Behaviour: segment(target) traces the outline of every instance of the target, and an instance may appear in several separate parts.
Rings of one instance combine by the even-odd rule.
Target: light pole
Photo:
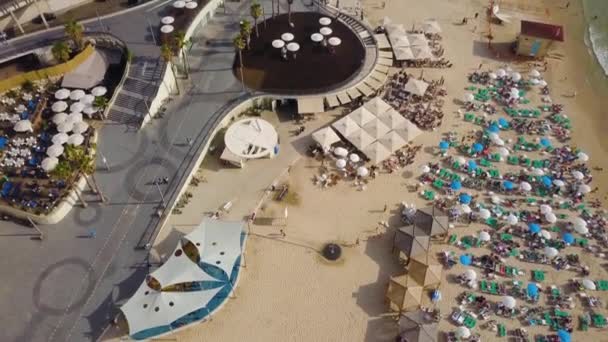
[[[158,183],[157,181],[155,184],[157,188],[161,198],[162,204],[162,208],[166,208],[166,203],[164,197],[164,196],[161,189],[159,184]]]
[[[150,22],[148,17],[146,15],[146,20],[149,27],[150,32],[152,36],[153,40],[156,45],[158,45],[158,41],[156,40],[156,36],[155,36],[153,28]]]
[[[110,171],[110,168],[106,158],[105,157],[100,150],[99,153],[103,163],[104,164],[107,171]]]

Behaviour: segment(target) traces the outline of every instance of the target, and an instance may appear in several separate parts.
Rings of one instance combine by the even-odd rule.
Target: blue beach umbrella
[[[439,302],[442,298],[442,295],[440,291],[436,289],[436,290],[433,291],[431,297],[432,302],[435,303]]]
[[[449,147],[449,143],[447,141],[441,140],[439,144],[439,148],[442,150],[447,150]]]
[[[571,342],[571,337],[569,333],[565,330],[561,329],[559,330],[558,330],[557,334],[560,341],[561,342]]]
[[[544,147],[550,147],[552,145],[550,140],[547,138],[546,137],[542,137],[540,140],[540,144]]]
[[[530,297],[534,298],[538,296],[538,286],[534,283],[529,283],[527,286],[527,293]]]
[[[462,187],[462,185],[460,181],[455,180],[453,181],[452,181],[450,186],[452,190],[456,191],[461,189]]]
[[[475,170],[477,168],[477,164],[475,160],[469,160],[468,163],[468,168],[471,170]]]
[[[474,143],[472,147],[474,152],[479,152],[483,151],[483,147],[484,148],[482,144],[478,143]]]
[[[509,190],[513,190],[514,186],[514,184],[510,181],[504,181],[503,184],[504,189]]]
[[[502,128],[507,128],[509,127],[509,123],[506,119],[501,117],[501,118],[498,119],[498,125]]]
[[[472,259],[471,255],[467,254],[462,254],[459,259],[461,264],[467,266],[471,265],[472,261]]]
[[[570,244],[574,243],[575,239],[573,235],[570,233],[565,233],[563,236],[563,241],[568,244]]]
[[[542,176],[541,179],[542,184],[546,187],[550,187],[552,185],[552,181],[551,177],[547,176]]]
[[[498,133],[500,130],[499,126],[495,124],[491,124],[488,128],[488,131],[492,133]]]
[[[529,231],[534,234],[536,234],[540,232],[541,230],[541,228],[539,224],[535,223],[532,223],[528,224]]]
[[[464,204],[468,204],[470,203],[472,199],[470,195],[465,193],[463,193],[459,195],[459,199],[460,203]]]

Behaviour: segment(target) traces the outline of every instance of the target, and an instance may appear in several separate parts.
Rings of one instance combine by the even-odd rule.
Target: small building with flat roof
[[[521,32],[518,38],[516,52],[518,55],[534,57],[542,57],[546,55],[555,42],[564,42],[564,30],[562,26],[524,20],[521,20]]]

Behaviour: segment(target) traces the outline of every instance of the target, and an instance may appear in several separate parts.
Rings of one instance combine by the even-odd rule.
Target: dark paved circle
[[[150,160],[142,160],[133,165],[125,177],[124,184],[129,190],[130,197],[139,201],[161,200],[158,191],[152,183],[155,178],[171,177],[175,175],[176,167],[173,163],[165,159],[157,157],[155,157]],[[166,185],[161,185],[161,190],[165,191]],[[145,172],[145,178],[140,180],[140,178]]]
[[[75,210],[74,220],[78,225],[83,226],[87,226],[92,224],[98,221],[98,220],[102,215],[102,208],[98,205],[94,205],[90,204],[85,208],[79,208]]]
[[[52,315],[61,315],[66,313],[70,313],[84,304],[93,290],[95,283],[90,265],[86,260],[79,258],[67,258],[50,266],[40,274],[35,284],[33,291],[33,302],[37,309],[44,313]],[[44,285],[49,285],[51,288],[59,286],[63,288],[65,293],[65,297],[70,297],[75,291],[82,294],[69,306],[71,298],[66,298],[65,302],[65,306],[62,307],[43,302],[42,297],[58,300],[58,291],[42,294]],[[83,294],[79,288],[73,288],[79,286],[84,276],[87,280],[87,285]],[[78,274],[78,276],[65,274],[70,272],[69,267],[76,268],[72,272],[79,269],[82,274]],[[52,279],[54,277],[59,279]]]
[[[242,51],[244,64],[243,72],[245,84],[250,88],[257,90],[287,94],[301,94],[322,92],[340,86],[350,79],[359,71],[363,64],[365,56],[365,49],[361,41],[351,29],[341,22],[332,18],[332,23],[328,26],[333,32],[327,37],[339,37],[343,43],[335,48],[333,53],[329,52],[328,48],[312,41],[310,37],[314,33],[318,33],[321,27],[318,20],[323,16],[318,13],[310,12],[299,12],[291,15],[294,28],[289,27],[287,14],[281,15],[273,19],[266,20],[266,27],[263,22],[258,25],[260,36],[256,38],[255,29],[251,34],[250,48]],[[301,45],[295,61],[292,57],[292,53],[288,52],[289,60],[284,60],[281,56],[281,50],[272,47],[272,40],[280,39],[282,34],[287,32],[292,33],[295,37],[293,41]],[[234,70],[236,78],[240,80],[240,66],[237,53]]]
[[[342,251],[340,246],[334,243],[329,243],[324,246],[322,250],[322,254],[326,260],[334,261],[340,258]]]

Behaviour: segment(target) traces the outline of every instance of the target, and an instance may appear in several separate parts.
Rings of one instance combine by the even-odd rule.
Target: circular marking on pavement
[[[131,198],[138,201],[156,201],[161,200],[160,195],[153,182],[157,178],[169,177],[169,184],[173,181],[172,177],[174,176],[177,168],[173,163],[165,159],[157,157],[155,157],[149,160],[142,160],[136,163],[128,172],[125,178],[124,185],[127,188]],[[164,184],[159,186],[162,191],[166,190],[167,185]],[[144,173],[146,178],[141,180],[141,178]]]
[[[81,226],[88,226],[98,221],[102,214],[102,208],[98,205],[94,205],[90,204],[85,208],[79,208],[75,210],[74,221]]]

